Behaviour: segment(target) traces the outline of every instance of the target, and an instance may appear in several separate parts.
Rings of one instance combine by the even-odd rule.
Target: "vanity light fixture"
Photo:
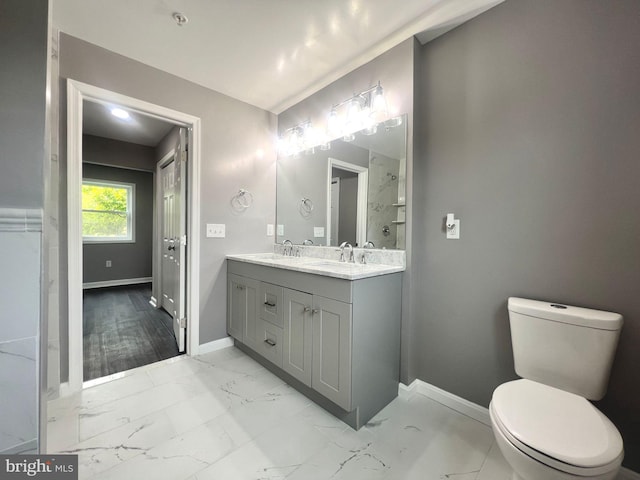
[[[371,108],[370,117],[374,123],[379,123],[387,119],[389,114],[386,100],[383,89],[379,81],[378,84],[373,91],[371,95]]]
[[[305,150],[313,150],[314,147],[322,143],[318,141],[316,132],[312,125],[311,121],[308,120],[287,129],[279,139],[279,151],[286,156],[291,156],[296,155]]]
[[[365,108],[362,107],[365,100],[361,95],[355,95],[348,101],[347,106],[346,119],[344,127],[343,140],[349,142],[355,140],[355,132],[356,132],[362,129],[362,123],[366,114],[362,115]]]
[[[365,135],[374,135],[381,124],[387,129],[401,125],[402,121],[401,117],[389,118],[389,112],[382,85],[379,81],[377,84],[343,101],[332,106],[327,118],[327,123],[324,135],[319,134],[318,130],[313,128],[311,121],[303,122],[285,130],[279,139],[279,151],[288,156],[296,155],[304,151],[311,153],[315,152],[314,147],[319,146],[321,150],[329,150],[331,140],[342,137],[343,140],[349,142],[355,140],[355,134],[360,131]]]

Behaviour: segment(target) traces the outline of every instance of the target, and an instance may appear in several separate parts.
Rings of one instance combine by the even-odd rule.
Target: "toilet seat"
[[[490,411],[494,424],[515,447],[527,455],[548,466],[573,475],[592,476],[608,472],[620,466],[623,456],[622,438],[614,425],[586,399],[577,395],[525,379],[521,379],[501,385],[494,391]]]

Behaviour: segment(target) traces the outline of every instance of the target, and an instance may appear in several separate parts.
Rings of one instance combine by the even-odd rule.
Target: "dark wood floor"
[[[163,310],[154,308],[148,303],[151,296],[151,284],[125,286],[84,290],[83,310],[84,380],[90,380],[179,355],[170,315]]]

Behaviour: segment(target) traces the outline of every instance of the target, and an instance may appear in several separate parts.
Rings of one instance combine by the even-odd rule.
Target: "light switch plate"
[[[277,235],[279,236],[283,236],[284,234],[284,225],[280,224],[278,225],[277,226]]]
[[[459,219],[455,219],[453,223],[454,223],[454,228],[450,229],[447,229],[446,236],[447,239],[460,239],[460,221]]]
[[[274,225],[272,224],[267,224],[267,236],[274,236]]]
[[[314,238],[320,238],[325,236],[325,231],[324,227],[314,227]]]
[[[206,224],[206,236],[209,238],[224,238],[226,235],[226,224]]]

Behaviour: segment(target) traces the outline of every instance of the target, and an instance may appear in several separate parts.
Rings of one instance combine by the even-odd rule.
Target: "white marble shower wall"
[[[4,254],[0,263],[3,276],[3,284],[0,293],[0,382],[0,453],[36,453],[38,446],[38,396],[39,372],[38,367],[39,341],[42,222],[42,211],[11,208],[0,208],[0,242]]]
[[[367,240],[373,242],[376,248],[397,248],[397,226],[394,222],[398,217],[398,207],[393,205],[398,203],[399,167],[400,161],[375,152],[371,150],[369,165],[369,178],[367,232]]]

